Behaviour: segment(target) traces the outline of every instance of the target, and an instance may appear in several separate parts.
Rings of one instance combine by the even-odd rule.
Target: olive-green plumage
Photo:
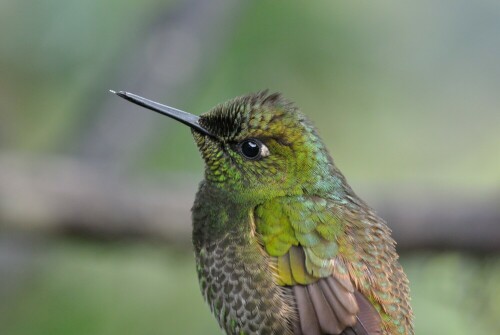
[[[375,335],[413,334],[412,321],[413,317],[409,302],[408,280],[397,260],[394,241],[386,224],[351,190],[344,177],[336,167],[313,126],[297,108],[278,94],[259,93],[233,99],[218,106],[194,121],[184,122],[192,127],[193,136],[205,162],[205,179],[201,182],[192,211],[193,223],[193,241],[201,290],[220,325],[228,334],[257,334],[318,335],[322,334]]]

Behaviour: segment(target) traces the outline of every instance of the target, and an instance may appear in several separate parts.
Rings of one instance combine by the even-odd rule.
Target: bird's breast
[[[224,238],[209,245],[202,246],[197,252],[196,258],[198,275],[201,289],[204,296],[221,327],[226,330],[227,334],[276,334],[288,335],[293,334],[291,328],[295,310],[286,303],[291,301],[289,289],[276,285],[264,255],[258,249],[259,247],[256,242],[242,242],[239,235],[227,234]]]

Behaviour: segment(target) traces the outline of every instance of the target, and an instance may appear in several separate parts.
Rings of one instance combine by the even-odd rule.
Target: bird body
[[[201,183],[192,209],[194,245],[197,271],[202,292],[218,322],[227,334],[340,335],[379,335],[413,334],[412,318],[407,277],[399,264],[394,242],[384,221],[354,193],[328,153],[315,128],[297,108],[278,94],[269,94],[265,91],[237,98],[217,106],[199,118],[181,121],[191,126],[195,141],[205,162],[205,178]],[[137,97],[126,93],[118,93],[125,98],[157,111],[148,100],[137,102]]]

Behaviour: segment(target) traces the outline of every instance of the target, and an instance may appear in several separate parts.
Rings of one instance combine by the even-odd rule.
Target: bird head
[[[127,92],[117,92],[119,96],[147,108],[175,119],[189,126],[199,150],[205,162],[205,180],[216,190],[227,193],[228,197],[237,202],[245,202],[258,203],[274,197],[300,195],[304,194],[319,195],[334,191],[343,185],[343,177],[334,165],[314,127],[295,105],[276,93],[269,94],[266,90],[257,93],[238,97],[218,105],[199,117],[146,99]]]

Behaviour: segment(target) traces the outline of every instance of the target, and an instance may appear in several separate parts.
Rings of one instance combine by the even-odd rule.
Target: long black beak
[[[134,94],[128,92],[122,91],[117,92],[112,90],[109,91],[133,103],[151,110],[163,115],[170,117],[204,134],[209,136],[213,136],[209,131],[202,127],[199,123],[199,117],[195,115],[158,103]]]

